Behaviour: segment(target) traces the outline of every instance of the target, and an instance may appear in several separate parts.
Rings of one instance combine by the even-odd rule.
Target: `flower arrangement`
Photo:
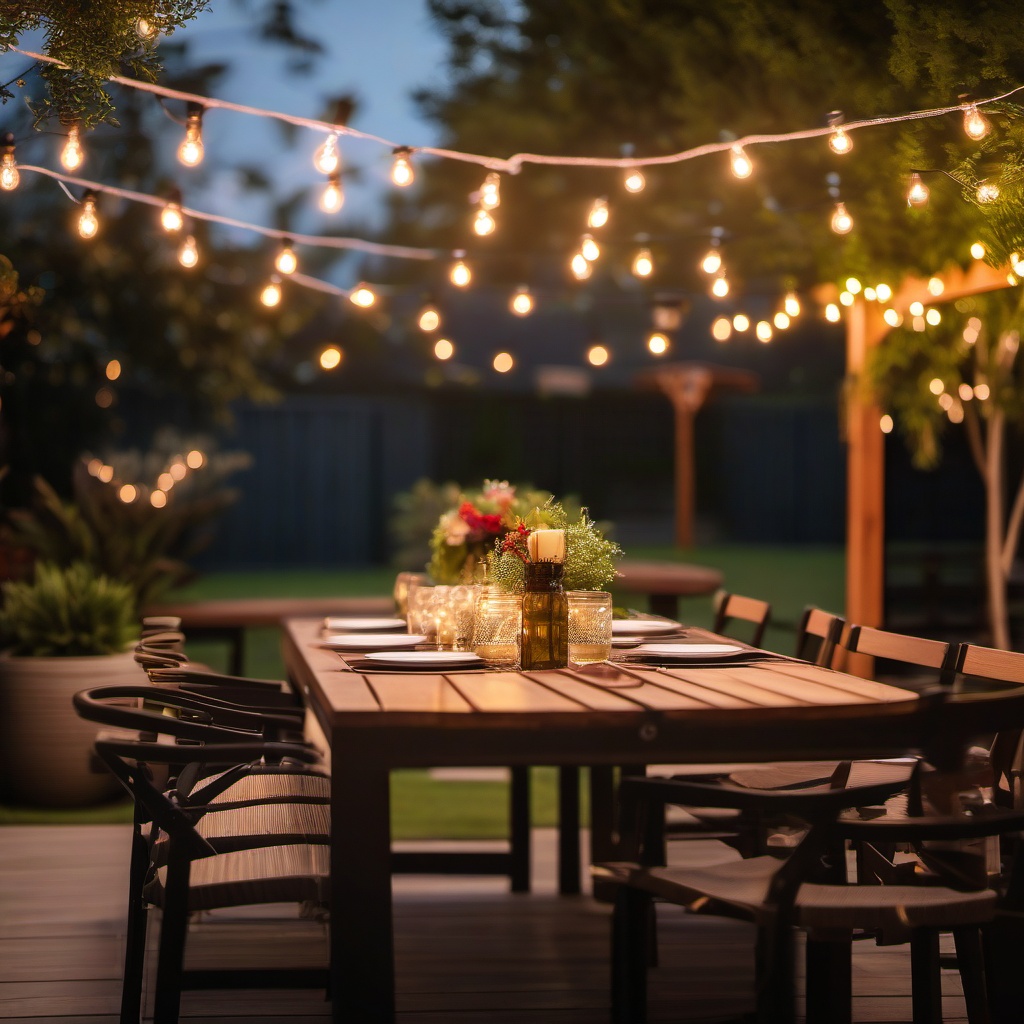
[[[565,535],[563,585],[566,590],[604,590],[616,577],[615,559],[622,556],[623,552],[619,545],[606,538],[584,508],[580,510],[578,518],[572,519],[561,503],[549,499],[543,506],[534,508],[524,517],[518,517],[516,523],[497,544],[491,559],[491,579],[502,591],[517,593],[525,589],[525,564],[530,561],[528,538],[533,531],[541,529],[562,529]]]
[[[521,492],[507,481],[484,480],[481,491],[473,493],[460,493],[457,505],[442,514],[433,531],[430,541],[431,556],[427,570],[433,581],[439,584],[454,584],[471,582],[494,551],[496,541],[515,528],[517,522],[535,506],[544,504],[552,498],[549,493],[525,488]]]

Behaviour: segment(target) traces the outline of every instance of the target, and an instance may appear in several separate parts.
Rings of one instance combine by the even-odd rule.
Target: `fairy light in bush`
[[[991,127],[988,121],[979,111],[976,103],[971,102],[964,105],[963,110],[964,115],[963,122],[964,131],[972,140],[979,141],[989,133]]]
[[[938,276],[932,276],[927,283],[927,289],[930,294],[936,297],[938,297],[942,295],[945,289],[945,284]],[[1011,262],[1013,255],[1016,254],[1011,254]]]
[[[72,125],[69,129],[67,137],[60,154],[60,160],[63,167],[69,171],[74,171],[81,167],[84,160],[84,151],[80,142],[78,125]]]
[[[927,204],[930,196],[930,190],[923,180],[921,174],[915,171],[911,173],[906,198],[908,205],[913,206],[923,206]]]
[[[724,298],[729,294],[730,286],[727,278],[724,273],[719,273],[715,278],[711,286],[711,294],[716,298]]]
[[[879,302],[887,302],[892,296],[892,288],[887,284],[883,282],[876,285],[875,289],[876,297]]]
[[[178,251],[178,260],[181,265],[187,269],[191,269],[195,267],[199,261],[199,255],[198,250],[194,236],[188,235],[183,242]]]
[[[721,316],[716,318],[711,325],[711,334],[714,340],[720,343],[723,343],[729,340],[733,331],[733,325],[728,317]]]
[[[341,177],[339,173],[335,172],[329,175],[327,183],[321,195],[319,204],[322,211],[329,214],[338,213],[344,204],[344,193],[341,183]]]
[[[763,343],[768,343],[773,338],[773,332],[771,324],[767,321],[762,320],[757,323],[755,330],[755,334],[759,341]]]
[[[801,312],[801,307],[798,296],[793,290],[787,292],[784,298],[783,307],[785,313],[792,319],[798,317]]]
[[[852,277],[846,278],[845,286],[846,290],[854,295],[861,293],[863,286],[859,279]]]
[[[587,361],[594,367],[606,366],[610,359],[610,351],[604,344],[594,344],[588,350],[586,354]]]
[[[441,317],[439,311],[432,303],[428,303],[420,312],[417,319],[418,328],[427,333],[433,332],[439,328],[441,324]]]
[[[928,325],[932,326],[936,326],[940,323],[942,318],[941,311],[938,309],[933,307],[928,309],[925,314],[925,320]]]
[[[455,348],[452,342],[446,338],[440,338],[435,343],[433,349],[434,356],[439,360],[445,361],[451,358],[454,354]]]
[[[576,252],[572,257],[570,261],[570,270],[576,280],[586,280],[592,275],[592,269],[591,265],[582,252]]]
[[[78,219],[78,232],[83,239],[91,239],[96,236],[99,228],[99,222],[97,212],[97,200],[96,193],[90,190],[85,192],[82,201],[82,210]]]
[[[709,275],[715,275],[721,268],[723,263],[719,247],[721,240],[719,234],[716,233],[712,235],[710,248],[705,254],[702,259],[700,265],[703,272]]]
[[[899,327],[903,321],[902,315],[893,307],[887,307],[883,312],[883,319],[886,324],[893,328]]]
[[[646,346],[651,353],[657,356],[663,355],[668,351],[670,344],[668,336],[661,332],[652,332],[647,339]]]
[[[980,401],[986,401],[990,396],[990,389],[988,384],[984,383],[977,383],[974,388],[974,397]]]
[[[599,197],[594,200],[589,211],[587,219],[587,226],[593,229],[598,229],[603,227],[608,223],[610,211],[607,199],[603,197]]]
[[[977,187],[975,195],[978,202],[985,204],[991,203],[997,200],[1000,195],[1000,189],[996,184],[986,181],[982,181]]]
[[[325,175],[332,175],[339,170],[341,160],[337,133],[330,133],[316,150],[313,157],[313,164],[316,170]]]
[[[456,262],[452,266],[449,273],[449,279],[454,286],[460,288],[464,288],[468,286],[472,279],[472,273],[467,263],[457,254]]]
[[[834,211],[831,218],[831,230],[835,233],[841,235],[847,234],[852,230],[854,223],[853,218],[847,210],[844,202],[840,201],[835,204]]]
[[[151,492],[149,499],[151,506],[158,509],[166,507],[168,498],[166,493],[160,490],[155,490]]]
[[[853,305],[855,300],[854,294],[848,290],[843,290],[839,296],[839,303],[843,306],[849,307]]]
[[[979,241],[975,241],[970,248],[970,253],[973,259],[978,260],[984,259],[986,252],[985,246]]]
[[[180,194],[175,190],[172,196],[161,210],[160,215],[160,222],[163,230],[170,234],[176,233],[184,227],[184,219],[181,205]]]
[[[260,294],[260,300],[263,305],[269,308],[277,307],[280,304],[282,296],[282,291],[280,282],[280,278],[274,275],[264,287]]]
[[[730,150],[730,161],[732,173],[737,178],[742,179],[749,178],[753,171],[753,163],[741,145],[735,143]]]
[[[632,273],[636,276],[642,278],[649,277],[653,272],[654,266],[651,252],[648,248],[643,248],[638,251],[633,260],[632,265]]]
[[[377,299],[375,292],[368,286],[361,282],[357,287],[353,289],[349,296],[349,300],[358,307],[363,308],[368,308],[374,305]]]
[[[643,191],[646,185],[646,178],[640,169],[635,167],[627,170],[623,179],[623,187],[629,192],[635,194]]]
[[[411,160],[412,150],[408,147],[398,147],[393,152],[393,160],[391,170],[391,180],[396,186],[404,188],[412,185],[415,179],[415,172]]]
[[[828,303],[825,308],[824,315],[826,320],[831,323],[836,323],[840,321],[842,316],[839,306],[834,303]]]
[[[829,146],[833,153],[840,155],[846,155],[853,149],[852,139],[842,127],[843,116],[841,111],[834,111],[829,114],[828,123],[833,130],[829,138]]]
[[[202,120],[204,109],[199,103],[189,103],[186,124],[185,136],[178,149],[178,157],[181,163],[189,167],[195,167],[203,161],[204,149],[202,134]]]
[[[141,40],[146,41],[153,39],[156,35],[157,29],[147,18],[141,17],[136,20],[135,29],[136,33]]]
[[[15,158],[15,141],[12,133],[5,132],[2,139],[2,156],[0,156],[0,188],[6,191],[12,191],[17,188],[20,181],[20,177]]]
[[[514,293],[510,301],[510,308],[513,313],[520,317],[524,317],[530,314],[534,308],[534,300],[527,286],[519,286]]]
[[[745,314],[739,313],[734,316],[732,322],[733,329],[738,333],[744,333],[750,328],[750,320]]]
[[[276,255],[274,263],[275,269],[280,273],[286,275],[291,275],[298,269],[298,262],[296,254],[293,248],[293,244],[291,238],[284,238],[281,243],[281,247]]]

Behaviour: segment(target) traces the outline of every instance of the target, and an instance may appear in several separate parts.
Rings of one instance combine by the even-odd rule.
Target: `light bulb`
[[[337,145],[338,135],[332,132],[316,150],[313,159],[314,166],[321,174],[332,175],[340,168],[340,152]]]
[[[720,253],[717,249],[713,247],[706,253],[701,262],[701,269],[706,273],[710,275],[715,274],[721,269],[722,263],[722,258]]]
[[[999,198],[1000,191],[997,185],[986,182],[981,182],[976,191],[976,198],[981,203],[990,203]]]
[[[979,241],[972,243],[970,250],[971,256],[976,260],[980,260],[984,258],[986,253],[985,246]]]
[[[81,237],[87,239],[94,238],[98,231],[99,225],[96,208],[96,197],[94,193],[86,192],[83,198],[82,209],[78,221],[78,230]]]
[[[464,288],[469,285],[472,279],[472,274],[470,268],[462,259],[458,259],[452,266],[449,274],[449,278],[452,284],[460,288]]]
[[[485,236],[494,232],[496,224],[495,220],[486,209],[481,207],[476,213],[473,224],[473,230],[479,236]]]
[[[969,103],[964,108],[964,130],[970,138],[977,141],[982,139],[989,133],[990,125],[986,118],[979,112],[975,103]]]
[[[876,297],[879,302],[887,302],[892,296],[892,289],[887,283],[880,283],[875,287]]]
[[[298,266],[298,261],[290,239],[286,238],[282,240],[282,245],[275,259],[275,268],[281,273],[287,275],[294,273]]]
[[[855,295],[860,293],[862,290],[862,284],[858,278],[851,277],[846,279],[845,286],[847,291],[848,291]]]
[[[647,340],[647,347],[652,354],[657,355],[663,355],[668,351],[669,345],[669,339],[664,333],[658,332],[651,333]]]
[[[156,28],[147,18],[141,17],[137,19],[135,29],[139,38],[143,40],[148,40],[153,38],[156,33]]]
[[[584,280],[590,277],[592,272],[592,267],[585,257],[582,252],[577,252],[573,256],[570,262],[570,269],[574,276],[578,280]]]
[[[337,213],[342,207],[344,203],[344,195],[339,174],[333,173],[329,177],[320,199],[320,209],[327,213]]]
[[[480,189],[480,205],[486,210],[496,209],[500,204],[500,176],[495,172],[490,172],[486,177]]]
[[[190,104],[186,127],[185,137],[178,149],[179,160],[185,165],[191,167],[197,166],[203,161],[204,149],[202,137],[202,123],[203,107],[194,104]]]
[[[394,157],[391,170],[391,180],[397,187],[406,187],[414,183],[415,173],[411,161],[411,150],[407,147],[400,147],[394,150]]]
[[[632,271],[635,276],[640,277],[647,277],[651,275],[653,271],[653,262],[650,250],[645,248],[637,253],[632,264]]]
[[[785,312],[790,318],[794,318],[800,315],[801,309],[800,303],[798,297],[795,292],[791,291],[785,295],[783,307]]]
[[[610,358],[610,353],[607,347],[601,344],[595,344],[588,349],[586,357],[588,362],[595,367],[606,365]]]
[[[733,325],[727,317],[718,317],[713,321],[711,329],[712,337],[719,342],[724,342],[730,339],[733,329]]]
[[[731,166],[732,172],[735,177],[743,179],[748,177],[752,174],[753,168],[752,162],[745,152],[742,147],[737,144],[732,146],[731,153]]]
[[[266,285],[261,291],[260,300],[262,304],[268,307],[275,307],[280,303],[282,296],[282,292],[279,280],[275,275]]]
[[[160,220],[162,228],[169,233],[175,233],[184,227],[184,220],[181,207],[179,203],[172,200],[167,203],[160,212]]]
[[[883,414],[879,420],[879,429],[883,434],[887,434],[891,433],[894,427],[893,417],[888,414]]]
[[[71,125],[66,140],[60,155],[61,164],[67,171],[75,171],[81,166],[84,160],[84,152],[80,143],[79,132],[77,125]]]
[[[929,189],[918,172],[912,172],[906,198],[908,205],[917,206],[922,206],[927,204],[930,193]]]
[[[587,223],[588,227],[595,229],[600,228],[606,225],[608,221],[610,212],[607,200],[604,197],[595,199],[588,214]]]
[[[883,313],[883,319],[888,326],[896,328],[902,323],[902,316],[897,310],[891,307],[887,307]]]
[[[519,316],[525,316],[530,314],[534,307],[534,301],[529,291],[524,285],[516,290],[511,300],[510,305],[512,312]]]
[[[834,233],[843,235],[848,233],[852,230],[853,224],[853,218],[848,212],[843,202],[837,202],[831,220],[831,228]]]
[[[839,306],[834,303],[828,303],[825,308],[825,319],[832,323],[840,322],[842,315]]]
[[[452,342],[449,339],[441,338],[435,343],[433,351],[436,358],[443,361],[451,358],[454,354],[455,348]]]
[[[588,262],[592,262],[598,259],[600,255],[600,248],[594,240],[589,234],[582,235],[580,252]]]
[[[723,273],[714,279],[711,289],[712,294],[717,298],[725,298],[729,293],[730,287],[727,279]]]
[[[428,303],[421,311],[418,317],[418,325],[421,330],[425,332],[431,332],[439,328],[441,321],[440,312],[433,306]]]
[[[757,337],[762,343],[766,343],[770,341],[773,335],[772,326],[766,321],[759,321],[756,326],[755,333]]]
[[[837,125],[829,139],[829,146],[832,151],[839,155],[844,155],[848,153],[852,150],[852,140],[842,127]]]
[[[14,154],[15,150],[13,133],[8,132],[3,135],[3,153],[0,159],[0,188],[7,191],[12,191],[17,188],[20,181],[20,174],[17,168]]]
[[[376,295],[366,284],[360,284],[351,292],[349,298],[352,303],[362,308],[368,308],[376,302]]]
[[[179,263],[184,267],[189,269],[193,268],[197,265],[199,257],[195,239],[192,235],[188,235],[179,249],[178,256]]]
[[[734,330],[741,333],[749,329],[750,323],[749,318],[741,313],[734,316],[732,323]]]
[[[646,184],[646,179],[642,172],[636,168],[631,168],[626,173],[623,182],[625,189],[631,193],[637,193],[643,190]]]
[[[785,330],[790,326],[791,322],[789,315],[783,311],[779,311],[774,315],[773,322],[776,329],[781,330]]]

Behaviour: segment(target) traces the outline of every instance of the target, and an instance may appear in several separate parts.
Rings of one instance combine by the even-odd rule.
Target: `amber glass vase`
[[[522,618],[521,669],[526,670],[557,669],[568,665],[568,601],[562,585],[563,565],[558,562],[542,561],[526,563],[525,588]]]

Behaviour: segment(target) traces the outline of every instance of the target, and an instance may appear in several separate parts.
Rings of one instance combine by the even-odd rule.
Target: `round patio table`
[[[618,565],[618,575],[614,584],[617,589],[647,596],[651,613],[673,618],[678,617],[678,598],[685,596],[710,595],[722,586],[723,574],[718,569],[681,562],[666,562],[623,559]]]

